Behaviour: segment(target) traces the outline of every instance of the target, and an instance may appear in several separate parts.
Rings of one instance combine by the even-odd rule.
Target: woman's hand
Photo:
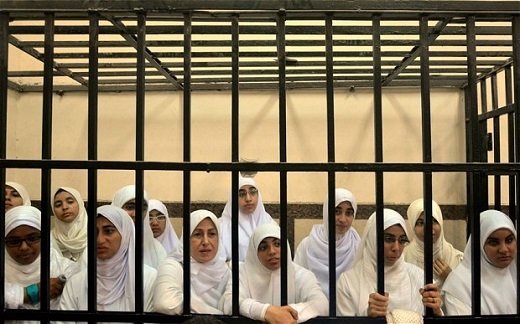
[[[434,263],[433,270],[435,275],[443,281],[445,281],[447,277],[452,270],[448,264],[441,259],[436,259]]]
[[[377,293],[371,293],[369,296],[367,315],[370,317],[386,316],[388,308],[388,302],[389,296],[387,292],[386,291],[384,296],[383,296]]]
[[[291,307],[286,305],[287,306],[276,306],[270,305],[267,309],[265,315],[265,319],[267,323],[297,323],[298,317],[298,312]]]
[[[61,295],[65,284],[57,278],[50,278],[50,298],[53,299]]]
[[[441,310],[442,302],[440,293],[437,285],[432,283],[433,284],[428,284],[423,287],[419,291],[422,296],[422,303],[426,306],[432,308],[435,316],[442,316],[443,314]]]

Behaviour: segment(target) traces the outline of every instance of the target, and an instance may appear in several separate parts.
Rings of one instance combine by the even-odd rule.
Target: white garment
[[[19,193],[21,198],[22,198],[23,204],[23,206],[31,206],[31,202],[30,197],[28,192],[24,186],[18,183],[14,182],[6,182],[5,184],[10,187],[14,189]]]
[[[376,215],[374,212],[367,221],[360,246],[357,253],[353,268],[349,269],[340,276],[337,287],[337,309],[338,315],[347,316],[367,316],[368,301],[370,293],[377,292],[377,254]],[[423,270],[416,266],[405,262],[403,254],[394,265],[384,267],[385,283],[385,292],[389,292],[389,301],[388,312],[397,309],[410,310],[422,314],[424,310],[422,299],[419,289],[423,286],[424,274]],[[390,209],[384,209],[384,230],[394,225],[400,225],[408,236],[405,222],[401,215]]]
[[[59,187],[51,197],[51,206],[54,206],[54,198],[59,190],[63,190],[71,194],[77,202],[79,206],[79,211],[77,217],[70,223],[64,222],[55,217],[54,222],[54,227],[51,232],[57,245],[63,256],[74,261],[81,260],[81,257],[87,246],[87,227],[88,215],[84,203],[80,194],[76,189],[67,187]]]
[[[329,245],[328,224],[329,220],[328,201],[328,194],[323,206],[323,224],[314,225],[309,236],[303,239],[296,251],[294,261],[297,264],[312,271],[316,276],[322,289],[327,297],[329,296]],[[336,235],[335,241],[336,261],[336,281],[342,273],[352,266],[360,240],[360,236],[355,229],[351,227],[344,235]],[[357,202],[355,196],[349,191],[338,187],[335,191],[335,204],[336,208],[340,203],[347,201],[350,202],[354,210],[354,219],[357,211]]]
[[[281,269],[271,270],[264,267],[257,256],[258,247],[263,239],[269,237],[280,238],[280,227],[275,224],[268,223],[258,226],[255,230],[250,240],[245,262],[240,265],[239,278],[240,282],[239,287],[240,314],[256,320],[265,320],[265,314],[269,305],[281,306]],[[288,305],[298,312],[298,324],[318,316],[324,316],[328,314],[328,300],[321,289],[315,275],[310,271],[292,262],[289,249],[287,249],[287,293]]]
[[[179,240],[169,217],[168,211],[165,205],[161,201],[153,199],[149,199],[148,214],[153,210],[156,210],[166,216],[166,222],[164,231],[161,235],[156,238],[163,246],[167,254],[169,255],[178,249],[179,244]]]
[[[411,203],[407,211],[408,224],[409,224],[411,231],[411,243],[405,247],[404,253],[405,257],[405,261],[416,265],[423,269],[424,269],[424,242],[418,239],[414,230],[417,220],[424,211],[424,199],[420,198]],[[443,222],[443,217],[442,212],[438,204],[432,200],[432,212],[433,216],[440,226],[439,238],[433,244],[433,256],[434,260],[440,259],[447,263],[453,271],[462,261],[463,253],[452,246],[444,237]],[[434,283],[438,284],[440,288],[444,282],[434,273]]]
[[[514,226],[509,217],[500,211],[492,210],[488,210],[480,213],[480,245],[481,285],[481,315],[508,314],[517,314],[516,301],[517,274],[516,261],[516,257],[507,268],[499,268],[494,266],[490,263],[484,250],[484,246],[487,239],[493,232],[499,229],[507,229],[511,231],[517,240],[517,233]],[[472,255],[472,237],[470,236],[464,252],[464,258],[461,264],[451,272],[443,286],[443,291],[446,295],[446,307],[448,315],[471,315],[472,299],[471,289],[472,275],[471,267]]]
[[[160,265],[161,261],[166,258],[167,254],[166,251],[159,241],[158,241],[153,237],[153,233],[149,225],[149,216],[147,211],[143,217],[143,245],[144,249],[143,254],[143,263],[157,269]],[[112,200],[111,205],[122,208],[125,203],[135,198],[136,194],[135,195],[136,190],[135,185],[128,185],[116,191]],[[143,196],[144,202],[148,203],[148,197],[146,191],[144,191]],[[140,215],[139,214],[136,210],[136,215]]]
[[[256,209],[252,214],[248,215],[239,210],[238,212],[239,218],[239,261],[244,261],[248,247],[249,240],[253,232],[257,226],[267,223],[276,223],[266,211],[261,196],[260,191],[257,192],[258,200]],[[231,192],[230,197],[224,209],[220,219],[219,217],[221,231],[222,235],[221,236],[222,253],[224,253],[227,261],[231,260],[232,256],[232,248],[231,244],[232,240],[232,230],[231,226],[232,220],[232,210],[231,201],[233,192]],[[258,189],[256,182],[252,178],[246,177],[239,177],[239,189],[246,185],[249,185]]]
[[[191,257],[190,267],[191,295],[190,305],[192,313],[209,314],[231,314],[232,306],[232,287],[231,272],[224,259],[219,257],[218,253],[213,259],[202,264]],[[159,269],[159,273],[154,295],[154,305],[157,312],[172,315],[177,315],[182,313],[183,307],[183,269],[182,265],[184,249],[181,242],[179,248],[172,256],[163,261]],[[208,218],[212,221],[218,232],[218,221],[216,216],[211,212],[207,210],[198,210],[191,213],[190,218],[190,233],[192,233],[201,221]]]

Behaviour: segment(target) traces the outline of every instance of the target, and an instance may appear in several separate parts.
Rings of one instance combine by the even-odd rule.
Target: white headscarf
[[[239,261],[243,261],[245,257],[251,235],[257,226],[267,223],[275,223],[271,216],[266,212],[260,192],[258,190],[258,202],[255,210],[251,215],[245,214],[239,210]],[[231,223],[232,212],[231,207],[231,193],[230,197],[223,211],[220,221],[220,227],[222,232],[221,241],[227,258],[230,259],[232,254],[231,243],[232,232]],[[246,177],[239,177],[239,189],[246,185],[252,186],[258,189],[256,182],[252,178]]]
[[[177,250],[179,244],[179,240],[171,222],[169,218],[168,211],[166,207],[161,201],[153,199],[149,199],[148,214],[153,210],[156,210],[162,214],[166,216],[166,221],[165,228],[162,234],[156,238],[163,246],[167,254],[169,254]]]
[[[257,254],[258,248],[262,240],[268,237],[272,237],[280,239],[280,228],[277,224],[267,223],[257,227],[250,239],[247,253],[245,261],[240,268],[240,280],[244,282],[251,298],[260,302],[270,304],[276,306],[281,306],[281,268],[273,271],[265,267],[258,258]],[[295,272],[289,247],[288,246],[287,265],[287,300],[289,304],[299,302],[296,300],[295,285]]]
[[[408,224],[409,224],[411,231],[411,243],[405,248],[404,252],[406,261],[416,265],[423,269],[424,269],[424,242],[418,239],[414,230],[417,220],[424,211],[424,199],[420,198],[411,203],[407,211]],[[433,216],[440,226],[440,231],[438,240],[433,243],[433,254],[434,260],[439,259],[439,258],[448,263],[448,264],[452,270],[459,265],[463,256],[462,252],[454,248],[444,237],[442,212],[438,204],[432,200],[432,212]],[[435,279],[439,279],[434,273]]]
[[[105,260],[97,259],[97,303],[100,305],[109,305],[121,298],[125,298],[126,311],[133,311],[135,308],[135,292],[134,288],[135,276],[135,229],[132,220],[124,210],[118,207],[109,205],[104,205],[97,208],[97,214],[106,218],[114,225],[121,236],[121,244],[119,250],[112,258]]]
[[[167,255],[163,246],[153,237],[153,233],[149,225],[149,215],[147,211],[143,221],[143,243],[144,249],[143,262],[147,265],[152,267],[158,269],[160,263]],[[135,185],[128,185],[115,192],[111,205],[122,208],[125,203],[135,198],[136,194],[136,190]],[[148,197],[147,192],[143,189],[143,199],[148,205]],[[142,217],[142,214],[136,210],[136,217]]]
[[[229,268],[224,259],[217,254],[213,259],[204,263],[200,263],[190,256],[190,265],[191,285],[198,295],[202,295],[209,290],[218,286],[226,276],[228,274]],[[211,220],[220,236],[218,220],[214,213],[210,211],[201,209],[193,212],[190,215],[190,234],[192,234],[200,222],[207,218]],[[183,242],[182,237],[177,251],[173,253],[173,258],[182,264],[183,260]],[[218,246],[214,247],[218,250]]]
[[[52,233],[59,248],[62,253],[68,251],[72,254],[75,259],[77,259],[78,255],[84,251],[87,246],[87,224],[88,218],[84,203],[80,194],[76,189],[67,187],[59,187],[54,193],[51,198],[51,206],[54,206],[54,199],[59,190],[63,190],[71,194],[77,202],[79,206],[79,212],[76,218],[70,223],[64,222],[55,217],[54,228],[52,229]]]
[[[18,183],[14,182],[6,182],[6,186],[12,187],[14,189],[19,193],[21,197],[23,202],[23,206],[31,206],[31,202],[30,197],[28,192],[24,186]]]
[[[517,274],[516,261],[517,255],[507,268],[496,267],[491,264],[484,250],[484,246],[487,239],[493,232],[499,229],[509,229],[517,239],[517,233],[513,224],[510,218],[502,212],[494,210],[488,210],[480,213],[480,250],[481,256],[480,260],[481,270],[481,315],[504,314],[517,314],[516,301]],[[472,261],[472,237],[470,236],[465,249],[462,263],[451,272],[444,284],[443,291],[448,292],[467,305],[471,307],[472,303],[471,296],[472,269],[471,265]]]
[[[328,227],[329,218],[328,203],[328,194],[323,206],[323,224],[314,225],[309,236],[309,240],[307,258],[307,263],[309,268],[316,276],[325,295],[329,296],[329,250]],[[336,254],[336,281],[342,273],[352,266],[360,240],[360,236],[352,226],[343,236],[336,235],[336,242],[335,246]],[[350,202],[354,210],[354,219],[357,211],[357,202],[355,197],[349,190],[338,188],[335,191],[335,204],[336,208],[340,203],[347,201]]]

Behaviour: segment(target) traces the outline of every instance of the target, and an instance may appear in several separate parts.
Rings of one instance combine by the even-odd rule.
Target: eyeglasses
[[[238,194],[240,198],[245,198],[247,195],[248,193],[250,196],[254,196],[257,195],[258,191],[258,189],[254,187],[252,187],[247,190],[247,191],[243,189],[239,190],[239,192]]]
[[[149,220],[151,224],[153,222],[156,221],[161,222],[165,222],[167,218],[165,215],[160,215],[156,216],[149,216]]]
[[[41,235],[39,234],[34,234],[36,235],[31,235],[24,238],[15,237],[13,238],[5,238],[5,242],[6,246],[11,247],[9,248],[19,247],[23,244],[21,243],[24,242],[28,245],[33,245],[40,242],[41,240]]]
[[[397,238],[395,236],[391,235],[384,235],[384,243],[388,245],[392,245],[397,241],[401,246],[405,246],[410,242],[406,236],[401,236]]]

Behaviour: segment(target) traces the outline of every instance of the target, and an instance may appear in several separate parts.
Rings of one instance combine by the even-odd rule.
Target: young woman
[[[239,279],[240,283],[239,290],[240,314],[253,319],[271,323],[301,323],[318,316],[328,315],[328,300],[321,289],[315,275],[310,271],[292,262],[289,251],[287,258],[287,287],[288,305],[281,305],[281,252],[280,229],[277,224],[268,223],[258,226],[255,230],[250,240],[245,261],[240,267]]]
[[[192,313],[209,314],[231,314],[232,303],[231,298],[231,272],[224,259],[218,257],[219,237],[217,217],[211,212],[207,210],[198,210],[191,213],[190,220],[190,253],[191,259],[190,265],[191,297],[190,304]],[[182,241],[179,250],[163,262],[160,268],[154,296],[155,311],[166,314],[181,314],[183,305],[183,251]]]
[[[154,238],[160,242],[163,246],[167,254],[169,255],[177,250],[179,245],[179,240],[171,222],[169,218],[168,211],[165,205],[161,201],[153,199],[150,199],[149,202],[149,208],[148,206],[149,214],[150,226],[152,230]]]
[[[7,308],[38,309],[40,302],[40,258],[42,234],[41,229],[41,213],[37,208],[30,206],[21,206],[7,211],[5,219],[5,291],[5,304]],[[56,309],[65,284],[57,278],[61,275],[69,278],[80,270],[77,264],[63,257],[58,251],[51,249],[50,256],[50,303],[51,309]]]
[[[463,253],[452,246],[444,237],[443,224],[443,218],[441,210],[438,204],[432,200],[432,214],[434,219],[432,224],[433,236],[433,265],[434,281],[440,288],[450,272],[462,262]],[[407,211],[408,223],[412,231],[411,235],[412,239],[410,244],[404,249],[405,261],[417,265],[424,270],[424,199],[420,198],[412,202]]]
[[[14,182],[6,182],[5,187],[5,210],[6,212],[12,208],[18,206],[31,206],[31,201],[29,195],[25,187],[18,183]]]
[[[56,217],[54,223],[54,227],[51,232],[54,239],[63,256],[74,261],[82,260],[82,255],[87,247],[87,224],[88,216],[82,199],[80,194],[76,189],[67,187],[60,187],[55,192],[51,199],[52,199],[53,212]]]
[[[517,248],[517,232],[510,218],[502,212],[494,210],[488,210],[480,213],[480,235],[481,295],[481,315],[517,314],[517,270],[516,266]],[[472,236],[469,237],[464,253],[464,258],[461,264],[451,272],[443,286],[447,315],[472,315],[472,309]]]
[[[349,191],[345,189],[339,188],[335,190],[335,224],[336,276],[336,280],[347,269],[352,265],[360,241],[360,237],[356,230],[350,226],[355,218],[357,209],[357,202],[355,196]],[[328,259],[329,251],[329,240],[328,229],[329,231],[328,194],[323,206],[323,224],[314,225],[309,236],[303,239],[296,250],[294,262],[312,271],[316,276],[322,289],[327,297],[329,296],[329,263]]]
[[[368,316],[373,317],[384,316],[395,310],[403,310],[412,311],[418,314],[423,314],[424,306],[432,308],[435,315],[442,315],[440,293],[436,284],[428,284],[423,287],[424,274],[423,270],[416,266],[404,261],[403,250],[405,246],[409,241],[405,222],[402,216],[394,210],[384,208],[384,261],[385,291],[384,295],[377,293],[377,262],[376,213],[372,214],[367,222],[358,252],[353,267],[342,274],[338,280],[337,291],[337,307],[338,315],[347,316]]]
[[[275,223],[271,216],[267,213],[263,204],[262,198],[255,181],[251,178],[247,177],[239,177],[239,187],[238,200],[239,210],[238,214],[239,218],[239,261],[244,261],[250,237],[257,226],[267,223]],[[227,261],[231,260],[232,256],[231,237],[232,230],[231,225],[232,214],[231,205],[231,195],[223,211],[221,218],[219,217],[221,233],[221,242],[223,249],[221,253],[224,253]]]
[[[96,221],[97,233],[97,311],[135,311],[135,231],[133,223],[125,211],[118,207],[109,205],[105,205],[98,208]],[[58,309],[65,310],[86,310],[88,306],[88,294],[93,292],[88,290],[87,268],[67,281]],[[156,270],[143,264],[143,291],[144,311],[153,312],[153,290],[157,274]]]

